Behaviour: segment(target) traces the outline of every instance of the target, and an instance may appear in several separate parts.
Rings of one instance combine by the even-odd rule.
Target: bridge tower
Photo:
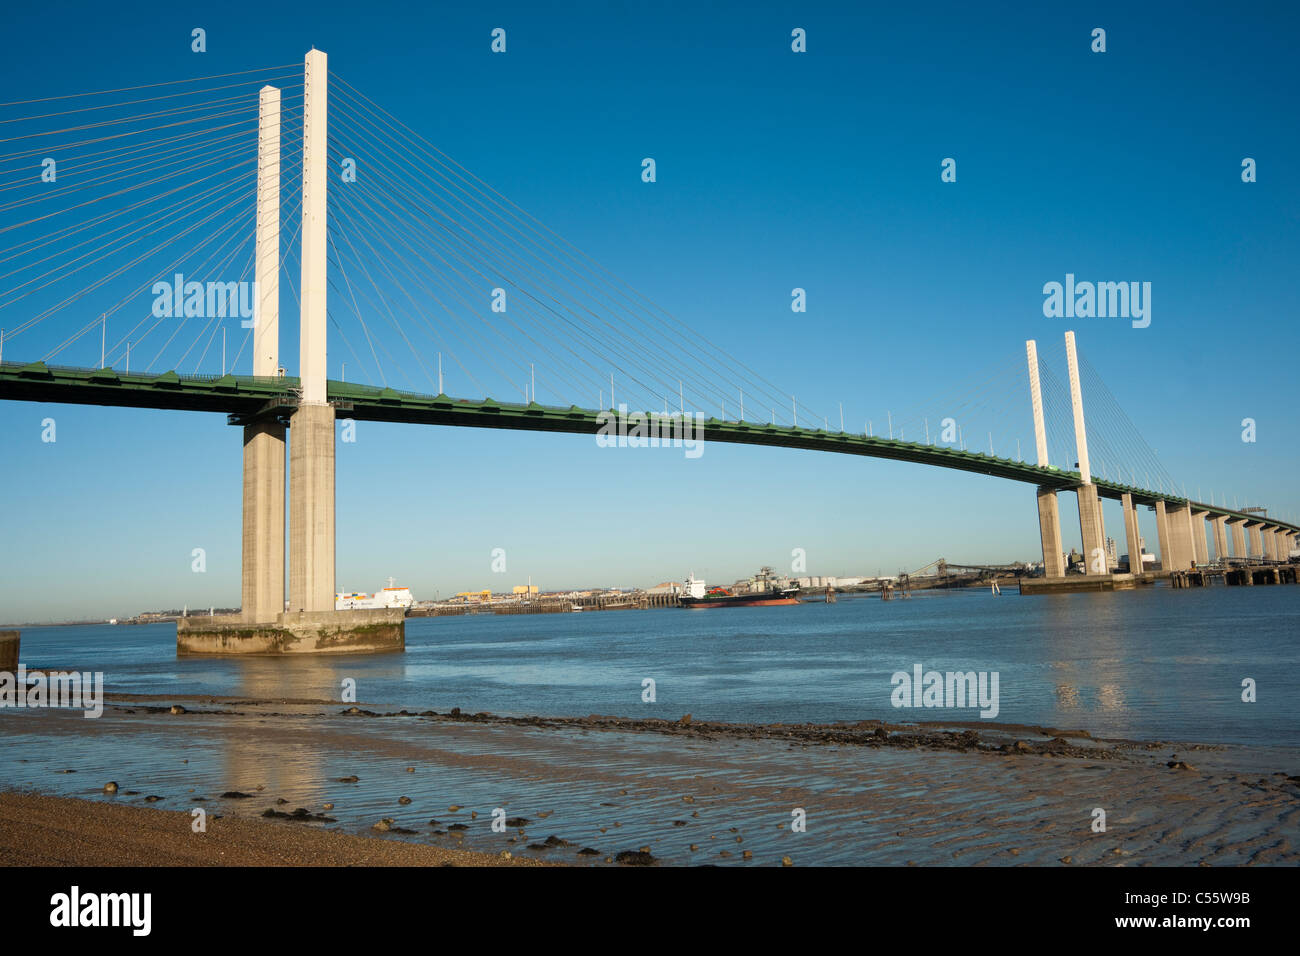
[[[1041,485],[1037,490],[1037,499],[1045,578],[1058,578],[1064,576],[1064,559],[1060,526],[1059,505],[1056,488]],[[1049,464],[1036,345],[1036,340],[1027,340],[1026,345],[1028,370],[1035,435],[1037,462],[1038,466],[1045,467]]]
[[[285,576],[284,532],[285,528],[285,427],[277,418],[265,417],[243,426],[242,616],[249,622],[271,622],[284,610]],[[279,291],[280,246],[279,237],[280,213],[281,95],[278,88],[267,86],[260,91],[256,208],[255,277],[257,292],[253,322],[253,375],[276,377],[279,366]]]
[[[326,377],[327,57],[314,49],[306,55],[303,131],[299,395],[285,396],[250,416],[232,416],[232,423],[244,425],[242,612],[238,615],[185,618],[177,623],[178,655],[329,653],[367,653],[404,650],[404,608],[335,609],[335,408],[329,403]],[[268,86],[260,92],[256,252],[257,305],[254,320],[254,375],[279,376],[279,293],[280,92]],[[283,416],[289,408],[288,603],[285,607],[285,428]]]
[[[1086,574],[1107,574],[1104,533],[1100,500],[1096,486],[1092,483],[1088,453],[1085,423],[1074,333],[1067,330],[1065,337],[1070,388],[1078,461],[1081,483],[1076,490],[1080,522],[1082,545]]]
[[[327,89],[327,55],[314,49],[306,55],[303,118],[300,353],[301,398],[290,420],[289,569],[290,612],[333,612],[335,605],[335,414],[326,397]]]

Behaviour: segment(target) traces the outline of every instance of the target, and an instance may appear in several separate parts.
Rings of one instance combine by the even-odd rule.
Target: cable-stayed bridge
[[[1065,579],[1057,494],[1077,494],[1087,577],[1109,579],[1101,498],[1122,502],[1129,555],[1140,555],[1137,506],[1155,510],[1162,567],[1177,572],[1208,561],[1281,562],[1295,545],[1300,527],[1194,494],[1166,470],[1075,342],[1008,347],[1006,361],[915,403],[848,426],[840,404],[833,415],[812,409],[626,284],[329,70],[324,53],[312,50],[305,64],[0,105],[0,399],[221,412],[244,429],[243,625],[313,628],[334,609],[334,447],[336,418],[592,434],[619,444],[732,442],[854,454],[949,468],[1030,483],[1036,487],[1046,578]],[[288,374],[281,357],[281,304],[287,332],[298,331],[297,375]],[[286,474],[289,488],[289,555],[284,554]]]

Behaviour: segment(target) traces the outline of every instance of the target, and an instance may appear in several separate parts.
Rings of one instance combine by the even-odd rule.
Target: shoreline
[[[42,710],[10,721],[0,765],[0,866],[69,864],[320,865],[373,861],[374,865],[495,865],[526,860],[574,865],[1143,865],[1295,865],[1300,859],[1294,835],[1300,804],[1294,749],[1096,738],[1086,731],[1003,723],[897,725],[874,721],[828,724],[748,724],[598,716],[557,718],[428,711],[381,713],[317,698],[114,693],[102,719],[87,722],[76,712]],[[191,813],[206,810],[209,833],[190,834]],[[1093,830],[1096,808],[1106,810],[1108,830]],[[791,827],[794,811],[807,813],[806,832]]]

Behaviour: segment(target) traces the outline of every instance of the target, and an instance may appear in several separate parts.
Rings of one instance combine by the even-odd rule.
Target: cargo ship
[[[725,587],[706,588],[704,580],[695,578],[692,572],[688,578],[679,605],[684,608],[701,609],[728,607],[747,607],[792,605],[800,603],[798,585],[782,588],[777,586],[770,567],[763,567],[757,576],[754,590],[738,594]]]
[[[416,602],[409,588],[394,586],[394,579],[390,577],[388,581],[389,586],[370,595],[363,592],[355,593],[336,593],[336,610],[392,608],[409,608]]]

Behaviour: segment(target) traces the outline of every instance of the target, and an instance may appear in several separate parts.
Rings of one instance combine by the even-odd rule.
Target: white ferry
[[[409,608],[416,602],[410,588],[394,586],[394,579],[390,577],[388,581],[389,586],[370,595],[363,592],[355,593],[336,593],[336,610],[390,608]]]

